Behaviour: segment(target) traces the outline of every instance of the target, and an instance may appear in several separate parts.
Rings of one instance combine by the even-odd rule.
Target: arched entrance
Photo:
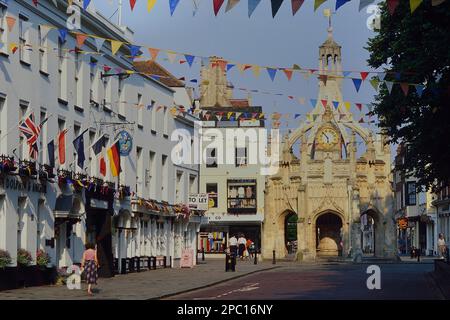
[[[285,220],[285,244],[287,251],[288,255],[296,254],[297,250],[297,226],[298,218],[297,214],[291,212],[286,215]]]
[[[319,215],[316,221],[315,229],[316,231],[316,248],[318,256],[342,256],[342,226],[343,228],[342,220],[337,214],[330,212],[326,212],[326,213]]]
[[[361,248],[365,256],[383,256],[383,246],[384,248],[383,240],[384,236],[379,214],[373,209],[369,209],[361,213]]]

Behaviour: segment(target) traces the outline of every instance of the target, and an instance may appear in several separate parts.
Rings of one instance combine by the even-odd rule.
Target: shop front
[[[113,207],[114,197],[114,189],[112,186],[104,185],[97,185],[85,190],[86,226],[86,243],[92,243],[96,245],[97,249],[97,255],[99,262],[99,268],[98,273],[99,277],[110,277],[114,276],[113,254],[112,247],[112,217],[114,213]]]

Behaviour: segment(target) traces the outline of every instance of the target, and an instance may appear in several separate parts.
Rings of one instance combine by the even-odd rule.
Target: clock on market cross
[[[337,132],[334,129],[330,128],[324,128],[319,132],[318,139],[319,144],[326,148],[330,148],[338,144],[339,140],[339,136]]]
[[[120,155],[125,157],[129,155],[131,153],[133,145],[133,139],[131,135],[128,131],[122,130],[116,136],[116,141],[117,139],[119,140],[120,150]]]

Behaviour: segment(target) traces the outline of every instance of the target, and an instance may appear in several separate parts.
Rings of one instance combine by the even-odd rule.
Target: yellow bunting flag
[[[16,20],[15,18],[11,17],[7,16],[9,17],[6,17],[6,20],[9,32],[11,32],[15,24]]]
[[[76,34],[76,37],[77,47],[80,48],[82,47],[84,43],[87,38],[87,35],[83,34]]]
[[[351,103],[349,102],[344,102],[344,104],[346,108],[347,111],[350,111],[351,105]]]
[[[253,65],[252,67],[254,76],[257,77],[259,77],[260,73],[260,66],[258,65]]]
[[[9,47],[11,52],[13,53],[11,54],[15,54],[16,50],[17,52],[18,47],[16,43],[11,43]]]
[[[318,10],[316,9],[318,8],[327,0],[315,0],[314,5],[314,11]]]
[[[422,0],[410,0],[410,5],[411,13],[413,13],[422,2]]]
[[[119,41],[111,40],[110,39],[111,43],[111,49],[112,55],[115,55],[122,45],[123,43]]]
[[[156,0],[148,0],[147,5],[147,9],[149,13],[153,8],[156,3]]]

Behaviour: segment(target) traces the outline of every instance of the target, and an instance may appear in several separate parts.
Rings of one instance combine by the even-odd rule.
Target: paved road
[[[224,300],[233,299],[237,300],[246,299],[347,299],[355,300],[360,299],[442,299],[442,296],[428,273],[433,270],[433,264],[416,264],[408,263],[386,264],[379,264],[381,271],[381,290],[367,290],[366,282],[369,275],[365,272],[369,264],[350,264],[326,263],[319,265],[298,265],[286,266],[274,270],[252,275],[201,290],[171,297],[170,299],[213,299]]]

